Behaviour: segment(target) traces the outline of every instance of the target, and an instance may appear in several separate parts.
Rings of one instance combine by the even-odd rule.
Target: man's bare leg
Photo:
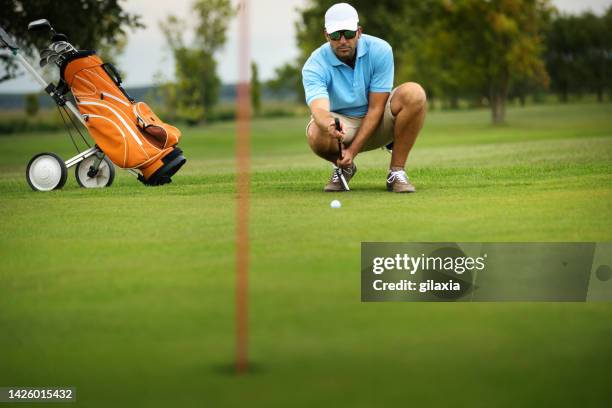
[[[391,101],[391,110],[395,118],[393,147],[390,168],[393,169],[403,169],[406,163],[409,154],[423,126],[427,108],[426,93],[419,84],[412,82],[401,84],[395,92]]]
[[[312,151],[320,157],[335,164],[339,156],[338,145],[337,141],[333,139],[326,133],[322,132],[313,121],[308,128],[308,142]]]
[[[320,130],[315,123],[311,123],[307,132],[309,145],[312,151],[320,157],[330,162],[335,166],[339,156],[338,142],[327,134]],[[324,188],[324,191],[329,192],[333,192],[344,191],[344,187],[339,178],[332,175],[329,181]],[[341,170],[346,181],[348,183],[355,174],[357,170],[354,162],[351,167],[341,169]],[[333,174],[337,174],[335,170]]]

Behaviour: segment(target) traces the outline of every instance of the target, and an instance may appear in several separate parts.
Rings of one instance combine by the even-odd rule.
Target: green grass
[[[146,188],[120,170],[114,186],[103,190],[79,190],[72,173],[64,190],[38,194],[30,191],[23,174],[30,155],[51,150],[66,158],[72,154],[71,144],[62,133],[0,136],[0,386],[76,385],[80,407],[131,406],[340,406],[363,407],[387,405],[444,406],[610,406],[609,378],[612,373],[612,304],[606,303],[360,304],[360,242],[371,241],[612,241],[612,105],[585,104],[510,109],[507,126],[491,127],[487,111],[432,112],[409,160],[408,172],[419,192],[413,195],[394,195],[383,191],[389,155],[380,150],[360,155],[352,193],[327,195],[321,192],[331,168],[309,152],[304,135],[305,119],[258,120],[252,124],[250,343],[255,372],[239,379],[227,373],[234,351],[234,128],[231,123],[185,130],[182,145],[189,162],[168,187]],[[329,209],[332,198],[342,199],[342,210]]]

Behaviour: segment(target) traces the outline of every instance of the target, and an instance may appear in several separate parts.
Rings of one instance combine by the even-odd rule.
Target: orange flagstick
[[[239,82],[237,90],[237,127],[236,150],[237,180],[236,231],[236,355],[235,365],[237,374],[243,374],[247,372],[249,363],[248,356],[248,280],[249,258],[249,191],[250,177],[249,173],[250,161],[250,92],[249,73],[250,65],[248,0],[241,0],[239,10]]]

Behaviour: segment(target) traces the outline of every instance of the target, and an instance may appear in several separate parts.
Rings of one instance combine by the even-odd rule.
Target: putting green
[[[510,108],[507,126],[491,127],[488,111],[432,112],[411,156],[407,171],[419,193],[399,196],[383,191],[389,154],[378,150],[357,157],[359,169],[350,193],[326,194],[321,192],[331,168],[309,152],[304,135],[305,119],[256,120],[252,126],[253,145],[251,198],[250,349],[255,366],[252,374],[238,379],[228,373],[234,350],[234,125],[224,124],[186,129],[181,145],[189,161],[168,187],[146,188],[120,170],[114,186],[101,190],[80,190],[72,172],[63,191],[33,193],[24,179],[26,161],[35,153],[52,150],[66,158],[73,154],[69,140],[60,133],[0,136],[0,386],[76,386],[78,405],[89,407],[128,406],[311,406],[315,404],[358,407],[395,404],[479,406],[610,406],[609,387],[612,363],[612,304],[503,303],[479,304],[360,304],[359,250],[361,241],[612,241],[612,104],[582,104]],[[341,210],[328,206],[334,198],[342,201]]]

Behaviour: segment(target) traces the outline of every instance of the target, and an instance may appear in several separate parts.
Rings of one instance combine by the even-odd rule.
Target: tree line
[[[457,107],[460,100],[469,100],[475,106],[490,106],[493,123],[504,122],[506,102],[511,97],[524,102],[527,96],[552,90],[565,102],[573,95],[595,93],[599,101],[612,98],[612,5],[600,16],[588,11],[577,16],[559,13],[547,0],[353,0],[351,4],[359,11],[364,32],[384,39],[392,45],[395,58],[396,84],[416,80],[426,89],[429,99],[441,101],[449,107]],[[236,13],[232,0],[193,0],[189,18],[171,15],[159,24],[175,63],[175,78],[159,82],[159,96],[169,113],[195,123],[209,118],[218,102],[221,83],[216,53],[225,45],[227,26]],[[143,27],[137,15],[126,13],[118,0],[32,0],[26,8],[18,0],[0,0],[3,11],[0,24],[16,35],[27,53],[46,40],[41,36],[25,35],[27,21],[48,16],[57,27],[63,27],[76,46],[118,49],[125,45],[126,29]],[[277,68],[275,77],[265,83],[268,89],[281,93],[294,92],[302,103],[301,67],[312,51],[324,42],[323,30],[324,12],[338,0],[309,0],[300,11],[296,27],[300,57]],[[261,86],[259,82],[257,66],[252,64],[252,102],[257,113],[261,102]],[[0,55],[0,62],[4,69],[0,82],[15,75],[15,64],[8,55]],[[77,13],[82,21],[77,26],[72,20]]]
[[[506,101],[511,97],[518,97],[522,102],[528,94],[551,90],[557,93],[562,101],[567,101],[570,94],[594,92],[600,101],[612,97],[612,5],[601,17],[589,11],[579,15],[562,14],[547,0],[425,0],[411,1],[381,0],[354,0],[350,3],[358,10],[364,32],[385,39],[394,48],[396,83],[415,81],[424,86],[430,100],[436,99],[444,101],[449,107],[457,107],[460,98],[471,100],[474,105],[489,105],[493,123],[504,122]],[[300,66],[315,48],[323,42],[323,21],[325,12],[336,0],[310,0],[300,12],[300,19],[296,24],[301,55],[300,61],[278,68],[276,82],[290,84],[297,81],[290,74],[298,75]]]

